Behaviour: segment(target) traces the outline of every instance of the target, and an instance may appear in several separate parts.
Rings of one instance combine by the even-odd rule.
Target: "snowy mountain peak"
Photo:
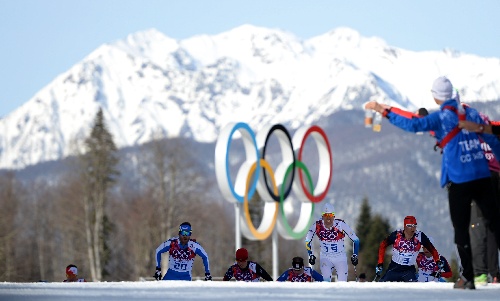
[[[428,91],[433,79],[441,75],[447,75],[461,92],[463,101],[500,100],[500,59],[473,56],[440,51],[413,52],[386,45],[384,41],[377,37],[366,38],[350,28],[339,28],[322,35],[304,41],[287,32],[248,25],[244,25],[217,35],[201,35],[178,41],[170,38],[155,29],[151,29],[131,34],[124,39],[100,46],[81,61],[57,77],[20,108],[0,120],[0,168],[19,168],[45,161],[61,159],[71,154],[75,141],[88,134],[89,127],[98,108],[102,107],[117,146],[122,147],[146,143],[156,132],[161,131],[169,137],[182,136],[205,142],[215,141],[220,128],[230,121],[246,121],[257,130],[266,124],[283,123],[293,128],[318,122],[339,110],[359,109],[362,103],[374,97],[390,104],[411,109],[424,106],[431,109],[436,107]]]

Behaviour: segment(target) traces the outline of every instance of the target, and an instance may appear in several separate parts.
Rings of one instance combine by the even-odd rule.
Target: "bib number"
[[[176,262],[174,265],[174,269],[179,270],[185,271],[187,269],[187,265],[186,263]]]
[[[324,247],[324,251],[325,253],[329,253],[333,252],[334,253],[338,252],[338,245],[336,244],[326,244],[322,247]]]

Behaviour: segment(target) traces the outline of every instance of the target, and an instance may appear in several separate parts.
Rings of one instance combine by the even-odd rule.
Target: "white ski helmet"
[[[335,215],[335,212],[333,204],[329,203],[325,203],[324,207],[323,208],[322,214],[329,213],[334,213]]]

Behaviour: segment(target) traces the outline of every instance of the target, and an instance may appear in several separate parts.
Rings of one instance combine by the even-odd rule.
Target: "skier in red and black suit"
[[[236,251],[236,263],[231,266],[227,271],[224,276],[223,281],[228,281],[234,277],[236,281],[255,282],[259,282],[261,277],[267,281],[273,281],[272,277],[257,263],[253,261],[248,261],[248,252],[245,248],[241,248]]]
[[[323,282],[323,276],[310,267],[304,267],[304,262],[302,257],[294,257],[292,260],[292,267],[284,272],[276,281],[283,282],[287,281],[290,282],[309,282],[316,281]]]
[[[381,276],[385,253],[387,246],[392,245],[392,259],[387,271],[380,281],[417,282],[416,268],[415,270],[416,259],[422,245],[426,247],[431,253],[438,267],[442,269],[444,264],[440,259],[437,251],[425,233],[416,230],[417,224],[416,218],[412,216],[406,216],[404,220],[404,228],[393,232],[385,239],[380,244],[378,255],[378,264],[376,268],[376,275]]]
[[[423,246],[423,251],[419,253],[416,260],[418,268],[418,282],[424,282],[441,281],[441,277],[444,278],[448,278],[452,277],[452,273],[451,268],[448,262],[444,256],[440,255],[440,260],[445,264],[442,270],[438,268],[438,267],[432,256],[431,252]],[[431,242],[433,242],[430,237]]]

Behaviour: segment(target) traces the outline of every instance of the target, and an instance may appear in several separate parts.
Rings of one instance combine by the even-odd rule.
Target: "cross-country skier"
[[[314,265],[317,258],[313,255],[312,244],[312,240],[316,234],[320,242],[320,260],[321,264],[320,269],[325,282],[331,281],[333,267],[337,272],[337,277],[338,281],[347,281],[348,269],[344,241],[346,235],[354,242],[353,254],[350,260],[355,267],[358,263],[359,239],[351,228],[342,219],[335,219],[335,214],[333,204],[327,203],[323,207],[322,218],[314,222],[308,232],[305,239],[306,247],[309,257],[309,264]]]
[[[426,247],[422,246],[422,251],[418,254],[416,259],[418,270],[418,282],[424,282],[441,281],[441,278],[448,278],[452,277],[452,273],[451,268],[448,262],[445,257],[441,255],[439,256],[441,261],[444,265],[442,269],[438,267],[430,251]],[[431,242],[433,242],[430,237]]]
[[[78,278],[78,269],[76,265],[72,264],[71,264],[66,267],[66,279],[62,282],[85,282],[87,281],[83,278]]]
[[[416,268],[415,270],[416,259],[422,245],[428,249],[437,265],[442,270],[444,263],[440,259],[437,251],[425,233],[416,230],[417,226],[417,222],[415,216],[406,216],[404,219],[403,229],[396,230],[380,243],[378,254],[378,263],[376,269],[376,275],[380,276],[382,269],[387,246],[392,245],[392,259],[387,271],[380,281],[417,282]]]
[[[294,257],[292,260],[292,267],[281,274],[277,280],[277,281],[282,282],[288,281],[291,282],[306,282],[319,281],[319,282],[323,281],[323,276],[310,267],[304,267],[304,261],[302,257]]]
[[[498,282],[500,269],[498,257],[498,248],[494,232],[489,228],[486,220],[475,202],[471,203],[471,216],[470,235],[474,276],[474,285],[485,285],[489,282]],[[496,197],[497,205],[500,205],[500,166],[496,158],[489,145],[484,141],[479,134],[479,140],[489,167]],[[459,121],[459,128],[464,128],[473,132],[492,134],[491,129],[497,127],[498,131],[497,135],[500,134],[500,122],[490,121],[489,117],[481,113],[478,113],[485,124],[479,124],[469,121]],[[415,113],[392,107],[384,104],[380,104],[384,109],[388,110],[392,113],[408,118],[420,118],[428,115],[428,111],[424,108],[421,108]],[[422,274],[419,272],[419,281],[422,281]],[[434,149],[437,150],[439,145],[439,140]],[[430,131],[431,136],[435,136],[434,132]],[[487,126],[491,124],[491,128]],[[464,106],[468,105],[462,103]]]
[[[236,261],[227,271],[224,276],[223,281],[229,281],[234,277],[236,281],[255,282],[259,282],[261,277],[267,281],[273,281],[272,277],[267,273],[265,269],[256,262],[248,260],[248,252],[246,248],[241,248],[236,251],[235,256]]]
[[[171,238],[159,245],[156,251],[156,271],[154,276],[156,280],[161,280],[161,255],[165,252],[169,252],[169,267],[163,279],[164,280],[182,280],[191,281],[192,277],[192,269],[195,257],[198,255],[202,258],[205,269],[205,280],[212,280],[210,273],[208,255],[201,245],[191,238],[192,230],[190,222],[184,222],[179,227],[179,236]]]
[[[489,167],[477,133],[469,131],[459,130],[459,121],[467,120],[480,124],[480,131],[484,131],[487,126],[475,109],[463,106],[454,94],[454,89],[449,79],[445,77],[438,77],[433,83],[431,92],[435,102],[440,106],[440,110],[432,113],[425,117],[409,119],[393,113],[376,102],[370,102],[365,105],[365,109],[372,109],[387,117],[392,124],[400,128],[411,132],[434,131],[439,144],[443,151],[441,175],[441,186],[447,188],[450,213],[451,220],[454,228],[454,237],[463,270],[459,279],[455,284],[454,288],[465,289],[475,289],[470,236],[469,230],[471,211],[471,203],[474,199],[484,215],[496,237],[498,247],[500,247],[500,213],[496,205],[495,197],[491,183]],[[500,142],[495,136],[482,134],[482,138],[491,148],[496,157],[500,158]]]

